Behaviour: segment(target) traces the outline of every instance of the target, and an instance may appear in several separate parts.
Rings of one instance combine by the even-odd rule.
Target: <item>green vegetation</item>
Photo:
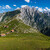
[[[9,23],[9,21],[6,23],[4,23],[0,24],[1,25],[0,28],[1,33],[0,31],[1,35],[3,33],[5,33],[6,35],[5,37],[0,37],[0,50],[43,50],[40,48],[50,48],[50,37],[46,36],[42,34],[37,30],[32,28],[32,27],[26,25],[22,22],[20,21],[22,20],[18,21],[17,19],[13,18],[15,20],[11,20]],[[6,26],[5,25],[9,27],[7,28],[6,28],[2,26]],[[11,32],[12,29],[14,29],[14,32]],[[9,33],[10,34],[6,34],[8,31]]]
[[[25,25],[24,23],[19,21],[16,19],[12,20],[12,21],[2,24],[0,28],[1,32],[4,33],[11,32],[12,28],[13,29],[15,30],[14,34],[15,32],[18,33],[29,33],[38,32],[38,30],[34,29],[29,26]],[[9,27],[7,28],[6,28],[2,26],[6,26],[5,25]]]
[[[0,38],[0,49],[3,50],[40,50],[40,48],[49,48],[50,46],[50,38],[46,36],[39,33],[31,33],[25,34],[27,33],[23,34],[18,33],[20,34],[12,34],[14,33],[10,34],[9,36],[3,37]]]

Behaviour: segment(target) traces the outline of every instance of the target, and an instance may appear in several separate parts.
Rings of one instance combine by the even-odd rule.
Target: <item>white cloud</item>
[[[16,5],[12,5],[15,6],[16,8]]]
[[[44,10],[49,11],[50,11],[50,9],[47,7],[46,6]]]
[[[47,10],[50,11],[50,9]]]
[[[44,11],[47,11],[45,8]]]
[[[48,7],[46,7],[44,8],[48,10]]]
[[[47,7],[46,7],[43,9],[37,6],[35,8],[39,10],[41,12],[46,11],[50,11],[50,9]]]
[[[39,8],[37,6],[34,8]]]
[[[6,9],[10,9],[12,8],[8,5],[6,5],[5,7]]]
[[[27,6],[28,5],[22,5],[21,8],[23,8]]]
[[[2,9],[10,9],[12,8],[8,5],[4,5],[6,6],[2,6]]]
[[[24,0],[28,3],[31,1],[29,0]]]
[[[38,9],[41,13],[43,10],[42,8],[38,8]]]
[[[17,9],[20,9],[18,6]]]
[[[15,10],[20,9],[18,6]]]

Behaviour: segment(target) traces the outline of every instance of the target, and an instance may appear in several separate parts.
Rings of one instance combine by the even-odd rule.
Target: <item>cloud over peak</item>
[[[8,5],[6,5],[5,7],[6,9],[10,9],[12,8]]]
[[[42,8],[38,8],[38,9],[41,13],[43,10]]]
[[[28,3],[31,1],[29,0],[24,0]]]
[[[15,6],[16,8],[16,5],[12,5]]]
[[[28,5],[21,5],[21,8],[23,8],[27,6]]]
[[[42,8],[36,6],[35,8],[39,10],[41,12],[45,11],[49,11],[50,13],[50,9],[48,7]]]
[[[15,10],[20,9],[18,6]]]
[[[8,5],[4,5],[6,6],[2,6],[2,9],[10,9],[12,8]]]
[[[39,8],[37,6],[34,8]]]

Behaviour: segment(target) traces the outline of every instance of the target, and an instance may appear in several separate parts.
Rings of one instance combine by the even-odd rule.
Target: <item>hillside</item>
[[[28,26],[25,24],[20,20],[18,20],[14,18],[12,18],[12,20],[6,23],[2,24],[1,23],[0,29],[1,33],[5,33],[5,35],[8,31],[10,35],[12,33],[11,30],[14,30],[13,34],[14,32],[14,34],[17,33],[35,33],[40,32],[38,30],[31,28],[33,27]],[[9,27],[8,28],[6,27],[7,28],[4,27],[5,25]]]
[[[14,11],[2,13],[0,15],[0,50],[50,50],[50,36],[49,38],[50,34],[50,23],[49,22],[50,20],[47,20],[50,19],[50,16],[46,15],[45,17],[45,13],[40,12],[33,7],[34,8],[31,8],[28,6],[25,7]],[[49,18],[47,18],[47,17],[48,17]],[[45,34],[45,35],[44,36],[44,34]],[[46,36],[47,35],[49,36]]]
[[[6,50],[4,49],[9,50],[43,50],[47,49],[45,50],[50,50],[50,37],[44,35],[38,31],[38,30],[31,27],[23,23],[20,19],[12,18],[12,20],[6,23],[2,23],[0,27],[1,34],[2,33],[6,34],[6,36],[4,37],[0,37],[0,49],[2,50]],[[9,26],[6,28],[2,26],[6,26],[4,25]],[[12,28],[14,31],[15,32],[11,32]],[[8,35],[7,33],[8,31]]]
[[[3,23],[1,22],[6,23],[8,23],[6,22],[13,19],[11,18],[15,18],[19,19],[25,24],[34,28],[38,30],[42,33],[48,36],[50,36],[50,30],[49,32],[50,28],[50,21],[49,23],[50,19],[50,15],[47,14],[50,12],[45,13],[44,11],[43,13],[38,11],[36,8],[32,7],[32,8],[28,6],[26,6],[26,7],[15,10],[16,11],[7,12],[0,14],[0,23]],[[2,14],[3,14],[3,15],[2,16]]]

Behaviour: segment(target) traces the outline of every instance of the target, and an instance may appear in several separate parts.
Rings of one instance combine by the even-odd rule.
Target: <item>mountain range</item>
[[[1,13],[0,14],[0,25],[3,26],[1,25],[7,24],[14,20],[15,20],[15,22],[19,21],[20,23],[26,24],[26,25],[31,27],[32,28],[36,29],[37,32],[37,30],[46,35],[50,36],[50,12],[46,11],[47,12],[42,12],[38,11],[35,7],[32,7],[32,8],[28,6],[25,6],[25,7],[12,11]],[[24,26],[22,24],[20,25]],[[28,30],[30,30],[29,28]],[[14,22],[14,24],[15,24],[15,23]],[[3,27],[1,27],[1,28],[2,28]],[[31,28],[31,30],[32,30],[32,29]]]

